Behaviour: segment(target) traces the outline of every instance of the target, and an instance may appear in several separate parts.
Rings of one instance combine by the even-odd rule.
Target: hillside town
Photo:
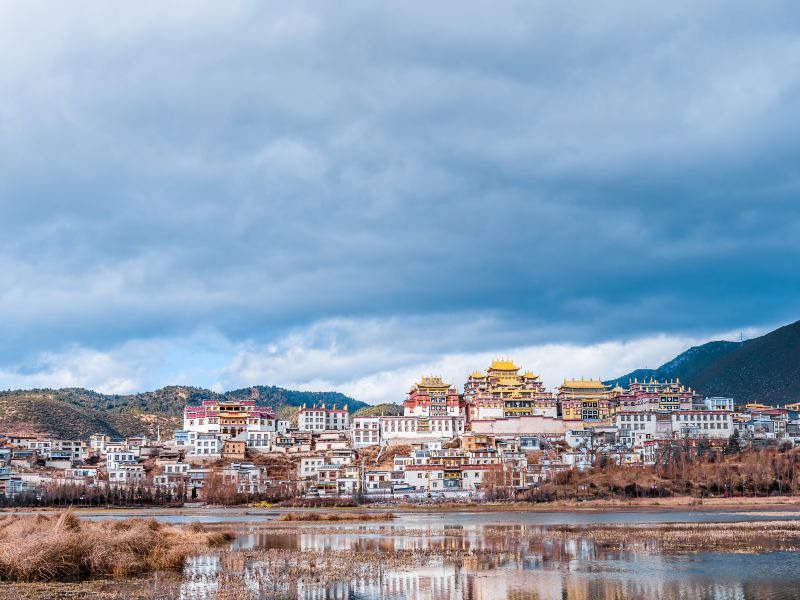
[[[98,433],[85,440],[62,440],[43,435],[17,435],[10,431],[0,438],[0,490],[6,503],[36,503],[56,493],[82,503],[101,496],[108,502],[150,501],[196,503],[231,503],[242,499],[352,497],[396,501],[487,497],[501,488],[511,495],[534,489],[566,471],[584,471],[600,463],[634,467],[653,465],[676,443],[718,453],[733,443],[738,447],[772,447],[800,444],[800,403],[776,407],[759,404],[757,398],[739,399],[703,396],[677,380],[632,380],[624,388],[589,379],[566,379],[556,390],[548,390],[539,377],[508,360],[496,360],[484,371],[475,371],[468,376],[461,391],[438,376],[425,376],[411,387],[403,403],[403,415],[351,415],[346,405],[300,406],[296,420],[279,420],[272,409],[259,405],[257,395],[248,401],[208,400],[184,408],[182,427],[168,436],[116,438]]]

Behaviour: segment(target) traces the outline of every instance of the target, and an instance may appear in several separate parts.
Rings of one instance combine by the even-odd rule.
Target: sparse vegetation
[[[550,528],[544,534],[550,538],[561,539],[591,539],[596,543],[621,549],[637,549],[644,543],[655,545],[654,551],[666,553],[679,553],[709,551],[759,552],[769,550],[797,551],[800,547],[800,521],[754,521],[750,522],[718,523],[667,523],[642,526],[613,524],[582,526],[563,525]]]
[[[601,456],[593,467],[585,471],[571,470],[558,473],[548,482],[518,495],[517,499],[539,502],[548,502],[556,500],[576,500],[658,498],[678,496],[694,496],[699,500],[711,496],[749,496],[792,495],[800,493],[800,448],[783,447],[737,451],[739,447],[738,437],[732,436],[725,448],[712,448],[702,443],[691,445],[685,440],[677,440],[673,445],[667,445],[658,453],[655,466],[620,466]]]
[[[379,521],[391,520],[396,518],[394,513],[390,512],[375,513],[367,512],[339,512],[335,513],[327,512],[293,512],[280,515],[277,520],[283,522],[328,522]]]
[[[284,500],[276,504],[277,507],[294,508],[322,508],[345,507],[355,507],[359,505],[354,498],[327,497],[313,498],[305,498],[299,497]]]

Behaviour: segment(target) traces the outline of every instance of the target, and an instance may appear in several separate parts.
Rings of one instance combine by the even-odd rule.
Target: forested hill
[[[716,341],[692,348],[657,369],[640,369],[608,382],[625,386],[634,378],[654,377],[658,379],[679,379],[707,396],[718,396],[733,397],[737,403],[758,402],[774,405],[800,401],[800,320],[762,336],[741,342]]]
[[[347,405],[352,412],[368,405],[337,392],[308,392],[289,390],[273,386],[257,386],[229,391],[221,394],[207,389],[187,386],[169,386],[153,391],[129,395],[110,395],[80,388],[19,390],[0,392],[0,433],[45,433],[64,438],[85,438],[94,433],[105,433],[119,437],[142,434],[154,435],[159,428],[163,435],[171,435],[173,429],[179,427],[184,404],[197,404],[206,399],[254,399],[257,405],[272,407],[280,418],[292,418],[299,406],[317,403]]]

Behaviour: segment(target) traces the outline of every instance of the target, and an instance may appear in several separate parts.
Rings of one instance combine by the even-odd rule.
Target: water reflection
[[[179,596],[183,600],[203,598],[295,598],[305,600],[478,600],[504,598],[521,600],[694,598],[770,600],[780,598],[800,598],[800,553],[772,552],[757,554],[707,553],[688,555],[660,554],[656,540],[643,540],[633,551],[604,546],[591,539],[540,539],[541,526],[448,524],[424,529],[357,527],[346,530],[324,530],[302,527],[278,533],[258,528],[243,531],[232,547],[232,554],[195,557],[187,563]],[[278,550],[287,553],[340,552],[354,560],[401,551],[422,551],[439,558],[423,566],[382,570],[370,578],[348,578],[327,584],[300,579],[279,585],[271,579],[257,552],[235,552],[239,550]]]
[[[395,523],[400,526],[410,528],[490,525],[496,524],[513,525],[540,525],[614,523],[670,523],[751,521],[800,519],[800,512],[789,506],[785,511],[701,510],[684,511],[678,510],[642,510],[603,512],[584,511],[538,512],[515,511],[505,512],[444,512],[398,511]],[[242,527],[276,519],[284,511],[271,509],[208,508],[202,509],[157,510],[137,509],[108,511],[88,510],[81,512],[81,519],[123,519],[133,517],[153,518],[160,521],[177,524],[195,523],[228,523]],[[20,515],[54,514],[58,511],[41,511],[34,513],[19,512]]]

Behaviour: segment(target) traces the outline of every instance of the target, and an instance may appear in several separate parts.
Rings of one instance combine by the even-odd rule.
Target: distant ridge
[[[363,417],[390,416],[401,416],[404,414],[404,410],[403,406],[395,403],[385,403],[383,404],[363,407],[357,410],[352,416]]]
[[[159,427],[162,435],[169,436],[181,423],[184,404],[197,404],[208,399],[255,400],[258,405],[272,407],[280,418],[292,419],[298,406],[320,403],[348,405],[352,412],[370,405],[337,392],[308,392],[284,389],[274,386],[257,386],[233,390],[220,394],[207,389],[188,386],[168,386],[154,391],[128,395],[111,395],[81,388],[19,390],[0,392],[0,432],[44,433],[63,438],[85,438],[94,433],[103,433],[117,437],[145,434],[155,435]]]
[[[741,342],[713,341],[690,349],[656,369],[640,369],[608,381],[612,385],[628,386],[628,381],[635,378],[640,380],[651,377],[658,379],[679,379],[707,396],[732,396],[737,403],[760,402],[770,405],[776,405],[800,401],[800,320],[762,336]]]

